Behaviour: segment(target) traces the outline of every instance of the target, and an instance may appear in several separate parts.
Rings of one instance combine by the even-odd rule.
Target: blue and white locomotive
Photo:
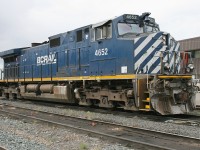
[[[14,99],[18,98],[23,99],[42,100],[71,103],[77,103],[80,105],[92,105],[109,108],[118,107],[130,110],[143,110],[148,111],[152,110],[164,115],[169,114],[180,114],[189,112],[195,108],[193,100],[193,87],[191,75],[179,74],[181,67],[180,60],[179,45],[169,33],[160,31],[159,27],[154,18],[149,17],[150,13],[143,13],[141,16],[137,15],[127,14],[95,24],[86,26],[70,31],[49,37],[49,41],[42,43],[34,43],[32,47],[11,49],[0,53],[0,57],[4,58],[4,77],[1,82],[2,95],[10,99]],[[192,71],[194,66],[190,65]]]

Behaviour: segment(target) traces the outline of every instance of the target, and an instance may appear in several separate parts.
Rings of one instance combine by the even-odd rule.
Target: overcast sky
[[[171,33],[174,37],[174,38],[178,40],[200,36],[200,0],[0,0],[0,51],[18,47],[25,47],[30,46],[32,42],[42,42],[48,40],[48,37],[55,34],[64,32],[86,25],[95,23],[107,19],[127,13],[132,14],[141,14],[144,12],[151,12],[151,17],[154,17],[159,25],[161,30]]]

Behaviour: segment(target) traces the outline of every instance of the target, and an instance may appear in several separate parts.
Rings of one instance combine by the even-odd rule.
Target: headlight
[[[192,71],[194,69],[194,65],[192,64],[188,64],[188,69],[189,67]]]
[[[193,71],[194,69],[194,65],[192,64],[188,64],[187,69],[186,67],[186,72],[189,73]]]
[[[165,63],[164,65],[164,69],[165,71],[169,71],[170,70],[170,66],[169,63]]]
[[[162,37],[162,41],[163,45],[166,45],[166,39],[167,41],[166,35],[163,35]]]

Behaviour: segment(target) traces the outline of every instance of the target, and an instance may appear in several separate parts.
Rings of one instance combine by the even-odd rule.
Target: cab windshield
[[[155,32],[159,31],[158,27],[153,26],[149,25],[145,25],[142,27],[139,26],[139,24],[127,23],[118,23],[118,33],[120,36],[129,35],[137,35],[142,33],[146,33]]]
[[[159,28],[152,25],[148,25],[148,24],[144,26],[145,28],[145,30],[147,33],[152,32],[158,32],[159,30]]]

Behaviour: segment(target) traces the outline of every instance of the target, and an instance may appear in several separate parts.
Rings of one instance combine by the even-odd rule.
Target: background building
[[[196,37],[194,38],[186,39],[178,41],[180,42],[180,47],[181,51],[191,52],[192,61],[193,61],[195,67],[195,71],[193,72],[198,76],[196,77],[200,78],[200,37]]]

